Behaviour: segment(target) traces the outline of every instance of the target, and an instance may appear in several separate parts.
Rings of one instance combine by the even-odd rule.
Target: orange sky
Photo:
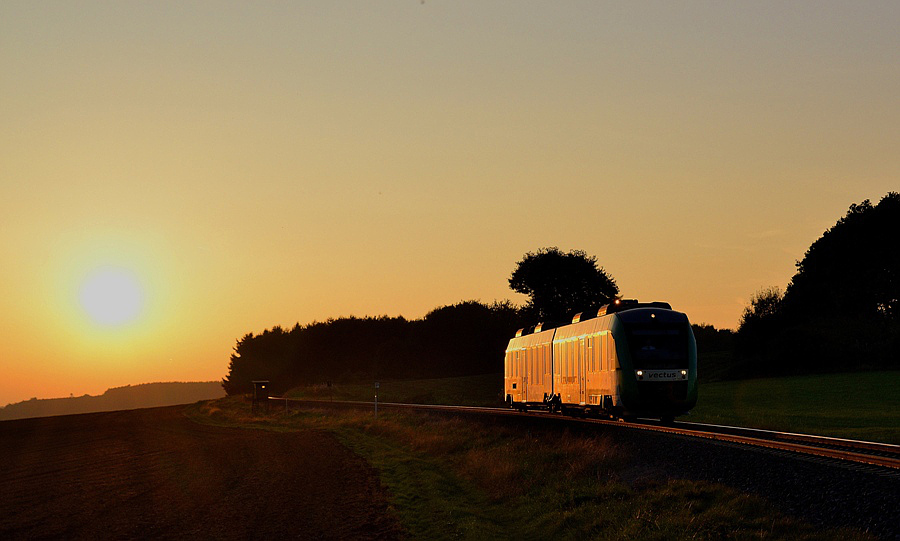
[[[220,379],[236,339],[247,332],[347,315],[400,315],[416,319],[435,307],[467,299],[524,301],[508,289],[507,278],[523,253],[551,245],[595,254],[627,297],[668,301],[695,321],[734,328],[748,297],[761,287],[786,285],[805,249],[854,204],[899,189],[900,7],[894,2],[725,3],[515,2],[428,2],[215,3],[3,2],[0,6],[0,244],[0,405],[22,399],[100,393],[108,387],[152,381]],[[89,286],[99,276],[122,276],[118,297],[135,297],[127,314]]]

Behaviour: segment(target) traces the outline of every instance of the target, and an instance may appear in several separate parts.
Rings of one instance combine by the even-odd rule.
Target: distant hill
[[[33,398],[26,401],[10,404],[0,409],[0,420],[10,420],[14,419],[133,409],[193,403],[198,401],[223,397],[225,393],[219,380],[210,382],[177,382],[151,383],[112,388],[99,396],[84,395],[79,397],[44,399]]]

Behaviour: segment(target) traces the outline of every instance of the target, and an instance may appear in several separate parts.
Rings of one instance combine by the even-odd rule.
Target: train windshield
[[[651,369],[665,369],[686,368],[688,363],[688,338],[684,327],[663,327],[655,326],[651,327],[633,326],[626,329],[626,334],[628,338],[629,348],[632,354],[636,368]]]

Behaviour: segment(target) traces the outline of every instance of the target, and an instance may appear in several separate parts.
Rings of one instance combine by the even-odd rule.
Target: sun
[[[145,301],[144,294],[140,281],[134,273],[128,269],[117,267],[101,267],[89,273],[81,284],[79,290],[79,301],[82,308],[95,323],[105,326],[121,326],[134,322],[141,314],[144,308]]]

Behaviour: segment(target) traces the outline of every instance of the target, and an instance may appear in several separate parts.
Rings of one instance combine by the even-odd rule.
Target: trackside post
[[[379,382],[375,382],[374,386],[375,390],[375,394],[374,399],[375,397],[374,406],[374,413],[375,419],[377,422],[378,408],[378,396]]]
[[[375,419],[377,422],[378,418],[378,387],[379,385],[377,381],[375,383]]]

